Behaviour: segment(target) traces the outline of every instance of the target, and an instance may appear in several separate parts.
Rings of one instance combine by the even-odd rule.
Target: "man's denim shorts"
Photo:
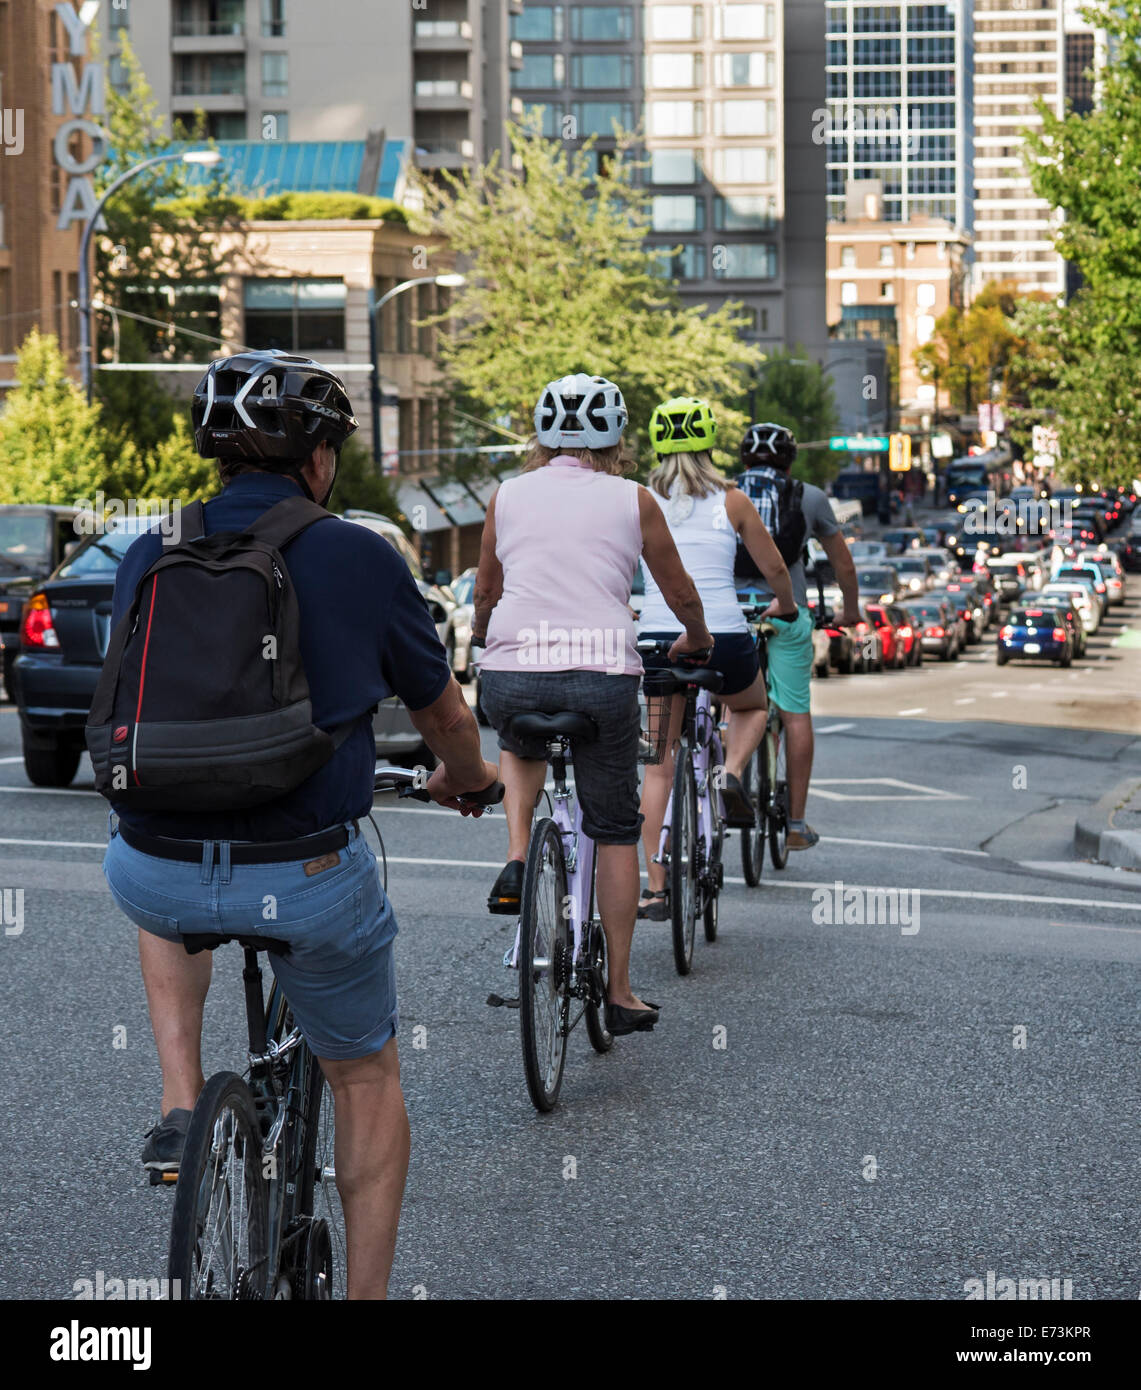
[[[484,711],[499,734],[499,747],[524,758],[545,759],[545,747],[541,741],[523,744],[503,732],[508,719],[517,712],[581,712],[596,719],[600,735],[594,743],[572,743],[575,792],[582,814],[584,830],[596,843],[630,845],[638,843],[642,818],[639,808],[638,777],[638,746],[640,723],[638,696],[640,678],[632,675],[613,675],[596,671],[528,672],[485,670],[481,672],[480,698]]]
[[[174,942],[192,941],[196,933],[243,934],[288,941],[289,955],[270,952],[268,958],[290,1004],[297,1023],[314,1055],[334,1060],[360,1058],[380,1051],[397,1031],[397,1005],[393,950],[397,927],[392,908],[382,889],[373,852],[356,829],[349,825],[349,844],[337,852],[337,864],[307,875],[302,861],[231,865],[228,842],[219,842],[211,867],[151,856],[128,846],[117,832],[111,837],[103,867],[113,897],[130,920],[143,930]]]

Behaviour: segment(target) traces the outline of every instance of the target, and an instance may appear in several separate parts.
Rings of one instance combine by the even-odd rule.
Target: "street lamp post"
[[[141,173],[162,163],[178,160],[184,163],[211,166],[216,164],[222,159],[218,151],[200,151],[170,152],[150,158],[130,168],[112,182],[87,220],[81,241],[79,264],[79,317],[80,339],[79,349],[81,377],[87,401],[91,401],[93,376],[89,261],[92,236],[106,203],[123,185]]]
[[[373,461],[380,463],[382,450],[381,429],[382,398],[380,381],[379,360],[381,349],[380,312],[389,301],[399,294],[419,285],[434,284],[449,288],[459,287],[466,283],[466,277],[461,274],[452,272],[433,276],[418,277],[399,283],[374,302],[371,289],[369,308],[369,347],[371,367],[370,380],[370,401],[372,420]]]

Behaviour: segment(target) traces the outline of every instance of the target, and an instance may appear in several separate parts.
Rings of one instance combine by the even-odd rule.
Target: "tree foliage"
[[[981,402],[991,400],[991,385],[998,385],[1005,400],[1021,382],[1013,363],[1020,360],[1026,345],[1017,323],[1016,312],[1022,301],[1035,302],[1048,298],[1043,294],[1022,295],[1013,283],[992,283],[984,287],[966,310],[951,304],[936,322],[933,337],[915,351],[914,359],[923,377],[949,393],[953,408],[968,413]]]
[[[669,252],[645,245],[649,224],[645,192],[637,185],[627,139],[596,169],[593,141],[573,152],[563,143],[539,137],[537,121],[511,131],[513,160],[495,161],[459,177],[446,174],[443,185],[423,184],[424,214],[413,224],[440,235],[466,268],[468,283],[456,293],[446,315],[455,332],[439,334],[441,363],[459,399],[486,417],[508,416],[520,433],[531,434],[533,410],[543,388],[553,378],[582,371],[612,378],[622,390],[631,418],[628,437],[636,448],[654,407],[669,396],[694,395],[710,398],[717,413],[721,438],[727,441],[744,429],[746,390],[743,369],[760,360],[760,350],[741,338],[747,322],[736,304],[712,309],[684,307],[669,276]],[[651,462],[643,439],[643,464]]]
[[[830,455],[827,447],[804,448],[810,441],[825,441],[836,427],[837,415],[831,382],[820,366],[805,360],[805,349],[799,348],[770,354],[760,372],[750,412],[755,421],[773,421],[792,429],[801,446],[792,472],[805,480],[822,486],[840,469],[841,461]]]

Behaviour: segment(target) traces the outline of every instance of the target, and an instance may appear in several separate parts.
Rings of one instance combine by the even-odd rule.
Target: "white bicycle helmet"
[[[618,444],[628,419],[628,414],[620,389],[606,378],[579,373],[553,381],[545,388],[533,415],[538,443],[548,448],[565,447],[597,449]]]

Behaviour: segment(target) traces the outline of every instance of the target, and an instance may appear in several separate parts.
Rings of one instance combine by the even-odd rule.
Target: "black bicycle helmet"
[[[790,468],[797,455],[797,444],[794,434],[787,427],[770,422],[752,424],[747,428],[740,447],[740,462],[746,467],[761,465],[784,470]]]
[[[243,352],[214,360],[195,389],[191,411],[196,450],[204,458],[237,459],[266,464],[302,464],[322,442],[328,441],[337,451],[358,427],[344,383],[334,372],[309,358],[274,349]]]

